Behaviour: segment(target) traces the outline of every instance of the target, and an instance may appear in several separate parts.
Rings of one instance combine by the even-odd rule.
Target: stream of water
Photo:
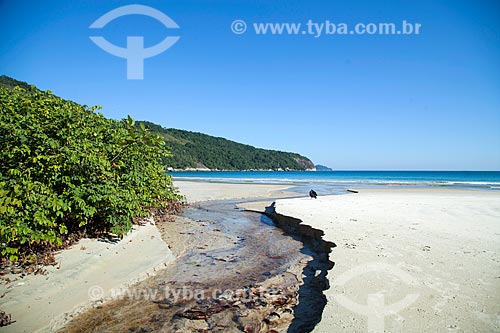
[[[298,237],[288,234],[276,227],[271,219],[265,215],[246,211],[237,207],[238,200],[237,201],[207,202],[186,208],[181,219],[174,223],[180,228],[177,237],[186,247],[176,260],[165,269],[131,288],[124,297],[107,302],[76,317],[61,331],[66,332],[147,332],[151,331],[172,332],[179,330],[186,332],[205,330],[213,332],[237,332],[246,331],[259,332],[288,326],[293,319],[292,313],[298,299],[298,276],[314,255]]]

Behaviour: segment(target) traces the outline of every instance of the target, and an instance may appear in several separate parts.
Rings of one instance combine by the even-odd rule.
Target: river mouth
[[[175,223],[164,221],[161,216],[154,217],[163,238],[179,257],[167,268],[137,284],[105,303],[77,316],[64,327],[61,332],[226,332],[309,331],[310,324],[303,325],[299,312],[308,313],[303,319],[314,324],[319,320],[326,301],[321,292],[307,292],[303,285],[303,273],[307,282],[310,270],[314,276],[318,267],[316,250],[304,243],[299,236],[294,236],[276,227],[272,217],[238,208],[239,201],[217,201],[188,206]],[[311,312],[297,306],[300,298],[305,305],[308,299],[316,304],[315,319],[311,321]]]

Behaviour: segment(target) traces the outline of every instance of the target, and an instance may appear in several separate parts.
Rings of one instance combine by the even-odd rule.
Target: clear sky
[[[131,115],[134,119],[149,120],[164,126],[202,132],[261,147],[298,152],[311,158],[315,162],[339,169],[461,170],[500,170],[500,1],[425,0],[413,1],[350,0],[340,1],[291,0],[273,1],[200,0],[126,1],[28,1],[0,0],[0,73],[31,83],[65,98],[87,105],[102,104],[104,116],[118,119]],[[398,26],[403,20],[421,24],[419,35],[323,35],[317,38],[311,35],[258,35],[252,29],[254,23],[305,23],[309,21],[345,23],[351,28],[358,23],[395,22]],[[145,60],[143,80],[126,80],[126,60],[106,53],[88,38],[97,35],[103,36],[111,43],[124,47],[128,36],[143,36],[147,48],[170,36],[180,36],[179,41],[164,53]],[[179,25],[180,29],[169,29],[153,18],[140,15],[130,15],[115,19],[102,29],[88,28],[97,18],[117,7],[136,3],[152,7],[166,14]],[[247,31],[242,34],[232,33],[231,24],[236,18],[247,22]]]

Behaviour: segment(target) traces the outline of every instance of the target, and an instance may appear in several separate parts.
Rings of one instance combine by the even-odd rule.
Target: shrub
[[[121,121],[107,119],[101,114],[95,112],[99,107],[90,108],[55,96],[49,92],[42,92],[33,87],[27,90],[17,87],[13,89],[0,87],[0,248],[2,257],[16,260],[20,252],[28,252],[41,244],[61,246],[63,235],[83,230],[105,230],[121,235],[130,230],[133,217],[148,215],[149,206],[164,206],[167,201],[181,198],[172,185],[171,178],[164,171],[164,166],[159,162],[162,157],[169,155],[163,140],[158,135],[149,133],[142,125],[137,126],[130,117]]]

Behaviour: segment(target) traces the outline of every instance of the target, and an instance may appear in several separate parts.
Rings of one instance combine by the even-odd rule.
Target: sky
[[[495,0],[448,0],[396,1],[378,0],[320,1],[312,0],[254,1],[240,0],[84,1],[28,1],[0,0],[0,73],[30,83],[64,98],[88,105],[101,105],[104,116],[120,120],[128,115],[139,120],[149,120],[163,126],[205,133],[264,148],[297,152],[337,170],[500,170],[500,2]],[[263,35],[255,32],[254,23],[300,23],[303,29],[309,20],[314,23],[346,24],[351,30],[358,23],[394,23],[399,28],[403,21],[421,24],[419,34],[381,35],[377,34],[300,34]],[[127,80],[127,60],[108,53],[91,41],[89,36],[101,36],[111,43],[123,48],[127,46],[127,36],[143,36],[145,47],[152,47],[168,36],[180,36],[176,43],[162,53],[144,60],[142,80]],[[148,6],[165,14],[180,27],[170,29],[153,17],[136,14],[115,18],[102,28],[89,28],[92,23],[111,10],[133,4]],[[232,31],[234,20],[244,20],[247,28],[243,34]]]

